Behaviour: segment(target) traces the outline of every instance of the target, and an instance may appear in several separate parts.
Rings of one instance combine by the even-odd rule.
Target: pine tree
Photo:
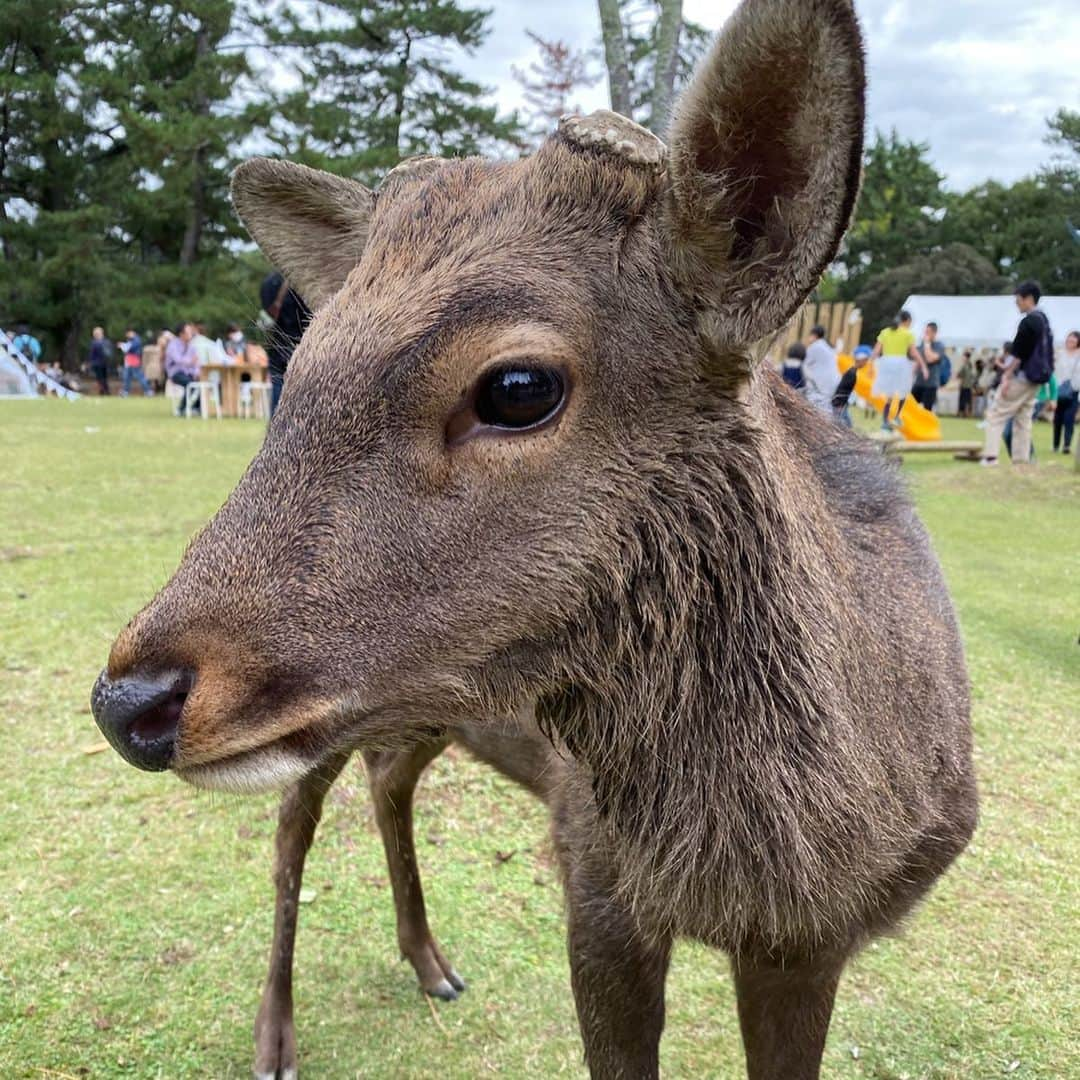
[[[485,100],[486,90],[457,71],[444,54],[446,45],[471,53],[486,40],[489,12],[447,0],[318,0],[298,6],[289,5],[261,24],[271,48],[281,55],[287,53],[299,85],[281,104],[281,123],[273,132],[280,151],[296,160],[372,182],[406,156],[427,153],[449,156],[502,153],[523,146],[523,134],[516,116],[503,117]]]
[[[0,12],[0,320],[29,322],[44,336],[48,350],[71,368],[79,361],[91,326],[99,322],[116,336],[130,320],[145,328],[199,312],[214,320],[241,309],[254,272],[225,243],[241,233],[227,202],[228,173],[238,156],[240,135],[249,127],[244,111],[233,108],[234,88],[246,70],[244,55],[219,48],[233,29],[236,12],[233,0],[193,0],[174,4],[137,0],[118,5],[104,0],[10,0]]]
[[[42,335],[54,356],[57,351],[71,364],[77,355],[86,310],[94,307],[108,286],[108,273],[99,256],[109,221],[108,194],[127,180],[117,148],[119,135],[104,100],[108,77],[107,63],[92,49],[101,20],[94,4],[53,0],[11,0],[0,6],[0,261],[0,320],[28,322]]]

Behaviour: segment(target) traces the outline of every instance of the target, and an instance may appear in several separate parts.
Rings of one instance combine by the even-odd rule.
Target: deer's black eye
[[[487,374],[478,386],[475,401],[476,417],[485,425],[511,429],[522,429],[534,426],[547,418],[559,407],[564,395],[564,381],[557,371],[547,368],[503,368]]]

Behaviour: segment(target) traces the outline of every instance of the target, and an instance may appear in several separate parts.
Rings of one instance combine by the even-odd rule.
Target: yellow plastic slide
[[[909,396],[906,400],[900,416],[900,430],[905,439],[918,442],[937,441],[941,439],[941,429],[939,420],[934,414],[925,409]],[[872,390],[875,376],[873,362],[863,366],[857,373],[854,393],[872,404],[878,412],[883,411],[886,401],[882,395],[873,395]],[[847,370],[854,361],[850,355],[841,355],[837,358],[841,373]]]

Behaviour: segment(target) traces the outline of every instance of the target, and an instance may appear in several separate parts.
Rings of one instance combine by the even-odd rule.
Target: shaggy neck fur
[[[904,850],[905,815],[850,712],[860,704],[843,682],[842,658],[853,645],[826,615],[843,596],[842,559],[822,558],[823,549],[844,547],[837,528],[814,513],[815,499],[792,503],[793,479],[776,466],[778,448],[745,409],[729,409],[692,435],[640,493],[641,516],[620,537],[617,564],[598,569],[591,615],[573,630],[559,653],[563,667],[555,676],[568,689],[542,700],[538,716],[590,770],[601,835],[618,853],[620,888],[647,933],[690,934],[737,951],[750,947],[815,948],[868,901],[867,892],[894,868],[887,853]],[[771,392],[758,386],[757,406],[771,409]]]

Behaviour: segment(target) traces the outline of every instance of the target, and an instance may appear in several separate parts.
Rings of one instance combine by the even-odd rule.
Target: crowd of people
[[[118,342],[112,342],[103,326],[94,326],[85,355],[84,371],[95,380],[99,395],[109,396],[119,374],[120,397],[128,397],[136,384],[144,396],[151,397],[170,383],[186,392],[189,385],[200,380],[206,366],[244,363],[266,368],[269,375],[271,413],[276,407],[280,396],[287,364],[312,314],[309,309],[278,272],[272,272],[261,284],[259,322],[266,346],[248,340],[240,324],[230,323],[219,338],[211,337],[202,323],[186,320],[159,333],[152,345],[144,345],[144,335],[130,324]],[[12,345],[39,370],[71,389],[82,390],[78,376],[63,371],[57,361],[45,361],[40,340],[22,323],[8,337]],[[200,402],[192,390],[189,412],[199,412]]]
[[[267,364],[266,354],[260,345],[247,342],[239,324],[229,324],[223,337],[215,339],[209,336],[203,324],[185,320],[173,328],[161,330],[153,346],[153,367],[147,372],[147,352],[142,335],[133,327],[128,326],[121,340],[113,345],[102,326],[93,327],[86,364],[97,383],[99,395],[110,395],[110,380],[114,373],[119,353],[121,383],[120,396],[128,397],[135,382],[146,396],[154,396],[154,383],[172,382],[182,388],[197,378],[204,365],[245,362]]]
[[[954,377],[958,388],[957,414],[963,418],[985,414],[982,463],[989,466],[997,464],[1001,442],[1005,443],[1014,462],[1027,463],[1032,460],[1032,422],[1041,415],[1053,420],[1053,452],[1070,453],[1080,400],[1080,331],[1070,331],[1055,353],[1053,331],[1045,314],[1039,307],[1042,291],[1036,282],[1024,282],[1014,292],[1021,318],[1014,338],[989,359],[976,358],[972,349],[966,349]],[[894,436],[908,396],[929,412],[937,410],[940,390],[953,381],[953,367],[936,322],[928,322],[917,338],[909,311],[904,310],[878,334],[873,347],[861,346],[854,351],[853,362],[843,373],[824,326],[814,326],[805,342],[792,343],[780,369],[783,379],[806,397],[807,401],[846,426],[851,426],[850,405],[860,370],[871,361],[876,368],[870,396],[883,399],[881,431]]]

